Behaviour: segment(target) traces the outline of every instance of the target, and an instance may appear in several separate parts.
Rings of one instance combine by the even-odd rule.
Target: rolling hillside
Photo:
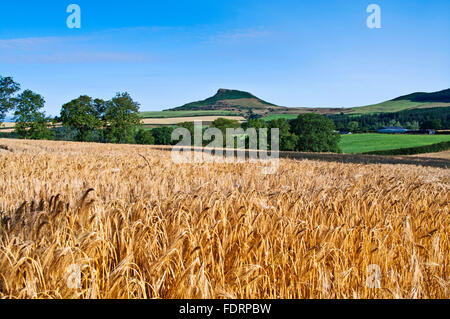
[[[204,100],[190,103],[184,105],[170,110],[171,111],[213,111],[211,110],[229,111],[243,113],[249,112],[251,110],[254,112],[263,113],[267,111],[272,112],[278,110],[286,109],[285,107],[281,107],[258,98],[252,94],[244,91],[224,89],[219,89],[217,93],[213,96]]]
[[[402,96],[395,99],[393,100],[407,100],[415,102],[429,102],[446,103],[450,103],[450,89],[446,89],[448,90],[443,90],[438,92],[430,93],[419,92],[408,95]]]
[[[204,100],[190,103],[165,111],[227,111],[237,113],[243,116],[248,116],[252,114],[257,114],[263,116],[267,116],[273,114],[296,114],[310,112],[325,114],[334,114],[342,111],[344,109],[338,108],[300,108],[286,107],[267,102],[259,98],[248,92],[236,90],[224,89],[219,89],[217,93],[213,96]]]
[[[148,113],[149,117],[157,118],[172,117],[177,117],[177,112],[181,116],[185,116],[186,113],[190,113],[189,116],[196,116],[198,112],[202,113],[207,112],[223,112],[229,115],[237,115],[248,117],[253,114],[271,118],[292,118],[301,113],[305,113],[309,112],[323,114],[336,114],[340,113],[353,114],[386,113],[390,113],[413,109],[441,107],[450,107],[450,89],[429,93],[419,92],[406,95],[387,101],[376,104],[366,106],[347,108],[286,107],[277,105],[263,100],[248,92],[236,90],[223,89],[219,89],[217,93],[213,96],[201,101],[192,102],[163,112],[154,112]],[[144,112],[142,117],[147,117]]]
[[[446,107],[450,106],[450,89],[431,93],[418,92],[396,98],[392,100],[376,104],[348,109],[347,113],[359,114],[376,113],[390,113],[410,109],[442,107]]]

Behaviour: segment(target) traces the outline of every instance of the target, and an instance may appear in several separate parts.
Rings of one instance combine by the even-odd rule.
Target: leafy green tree
[[[412,121],[410,127],[409,125],[409,129],[415,130],[419,130],[420,129],[420,125],[418,121]]]
[[[212,122],[212,126],[221,130],[224,137],[226,136],[226,129],[229,128],[238,128],[240,127],[240,123],[236,120],[232,120],[224,118],[219,118]]]
[[[157,145],[170,145],[174,144],[174,141],[172,141],[172,133],[175,129],[171,127],[159,127],[151,130],[152,135],[154,138],[156,146]]]
[[[335,125],[333,121],[321,115],[312,113],[308,113],[297,116],[299,117],[291,122],[291,132],[299,137],[297,143],[295,151],[314,152],[341,152],[338,144],[340,136],[335,130]]]
[[[99,98],[93,100],[94,104],[95,110],[97,117],[98,118],[102,119],[106,110],[107,106],[107,102],[101,99],[97,99]]]
[[[102,123],[99,117],[96,104],[92,98],[88,96],[80,96],[80,97],[69,102],[63,105],[60,116],[63,126],[73,129],[77,131],[75,138],[78,141],[93,141],[93,132],[101,127]]]
[[[401,123],[397,120],[394,119],[389,121],[387,126],[392,127],[401,127]]]
[[[286,119],[280,118],[281,119],[272,120],[268,122],[268,128],[270,129],[274,128],[278,128],[279,130],[280,145],[279,146],[281,151],[294,151],[299,140],[299,137],[291,132],[291,128],[289,124]],[[270,137],[268,142],[270,144]],[[270,136],[270,130],[269,132],[269,138]]]
[[[49,120],[41,110],[44,107],[45,101],[42,96],[29,90],[26,90],[15,99],[15,104],[16,104],[14,116],[16,124],[15,125],[15,131],[20,138],[29,139],[48,139],[51,137],[51,133],[49,129]]]
[[[189,130],[191,137],[191,144],[194,145],[195,141],[195,123],[193,122],[184,122],[179,124],[176,126]],[[202,125],[201,128],[201,136],[203,137],[204,132],[207,128],[207,126]],[[201,140],[200,143],[205,145],[207,144],[206,141]]]
[[[245,130],[247,130],[249,128],[254,128],[257,130],[259,130],[261,128],[266,128],[268,127],[266,121],[260,119],[256,119],[252,118],[254,119],[250,119],[246,122],[242,124],[242,128]]]
[[[217,128],[218,129],[222,132],[223,142],[223,146],[226,147],[227,145],[227,128],[231,128],[235,129],[241,127],[241,126],[238,121],[234,120],[230,120],[222,117],[220,117],[211,123],[211,127]],[[234,144],[236,148],[238,139],[246,139],[246,137],[244,136],[234,135],[233,138]]]
[[[260,136],[260,132],[259,130],[263,128],[267,128],[267,124],[266,121],[264,121],[258,118],[254,117],[250,117],[248,121],[242,124],[241,126],[244,131],[246,131],[251,128],[255,128],[256,132],[258,138]],[[245,148],[249,149],[253,147],[255,145],[250,145],[250,136],[247,135],[243,137],[245,139]],[[236,138],[242,138],[242,137],[236,136]],[[226,137],[224,134],[224,138]],[[237,145],[237,140],[236,143]],[[270,145],[270,140],[269,143]]]
[[[433,120],[428,120],[423,122],[421,126],[422,129],[429,129],[440,130],[443,128],[442,123],[440,119],[431,119]]]
[[[106,106],[104,112],[104,119],[107,124],[105,131],[105,137],[107,142],[116,143],[134,143],[134,134],[141,121],[139,115],[139,103],[135,102],[128,93],[117,93],[116,96],[106,103]]]
[[[139,128],[136,133],[134,138],[136,143],[139,144],[147,145],[151,145],[155,144],[155,140],[151,132],[142,128]]]
[[[404,126],[407,129],[414,130],[418,130],[420,129],[420,125],[418,121],[413,121],[411,122],[406,122]]]
[[[235,129],[240,127],[240,123],[236,120],[232,120],[224,118],[219,118],[212,122],[211,127],[217,128],[218,129],[222,132],[223,138],[223,145],[225,148],[226,144],[226,139],[227,135],[226,132],[227,128],[231,128]],[[236,146],[236,142],[237,144],[236,138],[241,138],[243,137],[235,136],[235,138],[234,142]]]
[[[190,133],[191,137],[191,144],[194,145],[194,138],[195,130],[195,126],[194,122],[185,122],[178,124],[179,127],[187,129]]]
[[[20,85],[13,81],[12,77],[2,77],[0,74],[0,124],[4,119],[7,112],[13,109],[15,105],[14,94],[20,90]]]
[[[94,103],[95,113],[96,118],[99,119],[100,123],[100,128],[102,129],[99,129],[97,134],[98,134],[99,141],[104,142],[106,142],[106,130],[108,125],[107,121],[105,117],[105,113],[107,105],[107,102],[101,99],[94,99]]]
[[[359,124],[358,122],[354,121],[350,121],[347,125],[347,129],[351,132],[356,132],[358,130]]]

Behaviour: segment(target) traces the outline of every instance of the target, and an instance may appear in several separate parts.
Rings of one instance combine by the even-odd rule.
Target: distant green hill
[[[430,93],[419,92],[399,97],[393,100],[394,101],[402,100],[406,100],[414,102],[431,102],[446,103],[450,103],[450,89],[446,89],[438,92]]]
[[[365,106],[349,108],[307,108],[303,107],[297,108],[279,106],[265,101],[248,92],[236,90],[224,89],[219,89],[215,95],[204,100],[193,102],[168,110],[177,112],[182,111],[199,111],[230,112],[244,116],[257,115],[265,117],[284,117],[291,118],[301,113],[305,113],[309,112],[323,114],[337,114],[341,113],[352,114],[389,113],[412,109],[443,107],[450,107],[450,89],[432,93],[418,92],[412,94],[406,95],[381,103]]]
[[[186,104],[182,106],[171,109],[169,111],[211,111],[216,110],[238,112],[242,114],[252,112],[260,113],[271,112],[278,110],[287,109],[287,108],[278,106],[260,99],[252,94],[244,91],[224,89],[219,89],[215,95],[207,99]]]
[[[227,111],[216,110],[204,111],[198,110],[200,111],[154,111],[140,112],[140,118],[169,118],[188,117],[211,116],[239,116],[240,114],[235,112]]]
[[[387,113],[398,112],[403,110],[424,108],[445,107],[450,106],[450,88],[442,91],[430,93],[418,92],[396,98],[392,100],[372,105],[352,108],[343,112],[345,113],[357,114],[378,113]]]

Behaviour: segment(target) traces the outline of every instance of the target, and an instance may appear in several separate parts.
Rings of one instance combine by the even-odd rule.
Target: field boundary
[[[413,147],[387,150],[376,151],[366,152],[362,154],[375,155],[411,155],[431,153],[446,151],[450,149],[450,142],[442,142],[429,145]]]
[[[297,160],[312,160],[328,162],[348,163],[357,164],[385,164],[410,165],[443,168],[447,169],[450,168],[450,160],[445,159],[426,157],[394,156],[360,154],[347,154],[325,153],[317,153],[295,152],[281,151],[278,152],[279,158]],[[185,149],[189,147],[183,147],[158,145],[152,147],[158,150],[168,151]],[[245,157],[249,158],[251,153],[253,154],[260,152],[256,150],[248,150],[234,149],[235,156],[237,156],[237,152],[245,152]],[[192,152],[202,152],[208,148],[203,147],[190,147]],[[224,147],[221,151],[227,150]]]
[[[418,166],[442,168],[446,169],[450,168],[450,160],[444,158],[426,157],[426,153],[424,156],[406,156],[402,155],[398,156],[379,155],[359,154],[347,154],[325,153],[290,152],[285,151],[278,152],[279,158],[295,160],[308,160],[328,162],[359,164],[376,164],[413,165]],[[202,152],[211,148],[201,147],[186,147],[159,145],[146,145],[144,146],[156,150],[167,151],[189,149],[193,152]],[[245,157],[248,158],[252,154],[261,152],[257,150],[251,150],[233,149],[235,157],[237,156],[237,152],[245,152]],[[16,151],[6,145],[0,144],[0,149],[12,152]],[[220,151],[226,151],[226,148],[221,148]],[[64,141],[67,143],[78,143],[76,142]],[[121,145],[119,144],[110,144],[113,145]],[[128,144],[132,146],[136,144]]]
[[[154,119],[171,118],[188,117],[211,116],[243,116],[240,113],[231,111],[210,110],[208,111],[144,111],[139,113],[140,118]]]

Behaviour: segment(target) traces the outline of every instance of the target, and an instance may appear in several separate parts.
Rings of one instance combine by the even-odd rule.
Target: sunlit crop
[[[144,146],[110,145],[39,141],[0,140],[0,220],[0,297],[9,298],[449,298],[450,261],[449,170],[409,165],[370,165],[335,163],[307,160],[281,160],[277,174],[264,176],[259,163],[207,163],[173,164],[169,153]]]

